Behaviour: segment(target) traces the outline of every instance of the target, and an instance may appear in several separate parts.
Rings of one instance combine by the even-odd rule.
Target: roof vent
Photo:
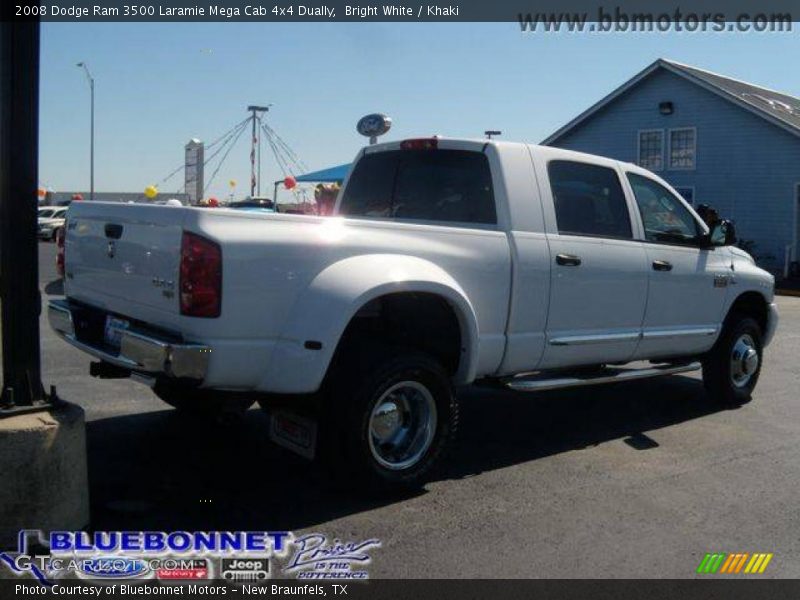
[[[758,94],[748,93],[743,93],[742,98],[746,100],[755,99],[767,105],[774,110],[785,112],[791,114],[800,114],[800,107],[795,107],[785,102]]]

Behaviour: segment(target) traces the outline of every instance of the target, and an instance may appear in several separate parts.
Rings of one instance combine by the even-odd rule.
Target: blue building
[[[543,144],[608,156],[650,169],[665,179],[693,204],[704,203],[717,208],[722,216],[735,221],[740,243],[753,254],[761,265],[780,274],[800,257],[800,99],[792,96],[668,60],[659,59],[544,140]]]

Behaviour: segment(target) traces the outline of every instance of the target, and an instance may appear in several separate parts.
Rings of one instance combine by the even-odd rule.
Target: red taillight
[[[419,138],[417,139],[409,139],[401,142],[400,147],[403,150],[435,150],[438,146],[438,138]]]
[[[211,318],[219,316],[221,311],[222,279],[222,259],[220,246],[216,243],[195,234],[184,232],[182,238],[180,268],[180,302],[181,314],[189,316]]]

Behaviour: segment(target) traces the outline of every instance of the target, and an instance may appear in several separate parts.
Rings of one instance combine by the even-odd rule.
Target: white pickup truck
[[[271,436],[301,453],[325,454],[347,470],[377,484],[417,483],[425,476],[454,434],[459,417],[454,386],[478,381],[533,391],[701,370],[710,399],[727,405],[747,402],[758,378],[764,350],[777,327],[773,276],[756,266],[750,256],[733,245],[733,225],[723,220],[710,229],[664,180],[639,167],[601,157],[521,143],[431,138],[373,145],[360,151],[331,217],[250,213],[232,210],[92,203],[74,203],[69,212],[66,239],[65,299],[49,304],[50,325],[69,343],[99,359],[91,371],[100,377],[132,376],[150,383],[158,397],[184,411],[212,412],[259,402],[273,412]]]

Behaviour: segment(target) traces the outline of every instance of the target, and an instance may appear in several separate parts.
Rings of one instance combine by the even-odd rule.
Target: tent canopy
[[[298,183],[319,182],[341,182],[346,178],[351,166],[349,163],[313,172],[294,177]]]

